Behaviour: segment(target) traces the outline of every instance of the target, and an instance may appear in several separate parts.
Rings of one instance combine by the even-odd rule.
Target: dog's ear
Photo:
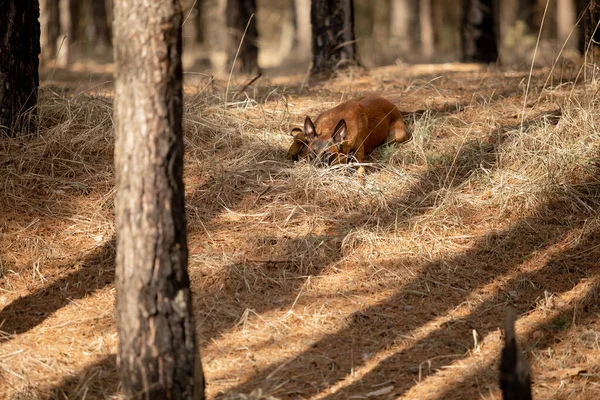
[[[332,136],[333,142],[337,144],[341,143],[346,140],[347,136],[347,128],[346,123],[344,119],[343,119],[338,122],[338,123],[335,128]]]
[[[309,140],[313,140],[317,135],[316,129],[314,124],[309,116],[306,116],[304,124],[304,130],[305,138]]]
[[[293,161],[299,161],[300,156],[303,151],[307,146],[305,139],[305,135],[303,130],[299,128],[293,128],[290,134],[293,138],[293,142],[290,147],[287,154],[286,158]]]
[[[303,131],[301,128],[295,127],[290,131],[290,136],[292,136],[295,140],[298,139],[303,140],[304,138]]]

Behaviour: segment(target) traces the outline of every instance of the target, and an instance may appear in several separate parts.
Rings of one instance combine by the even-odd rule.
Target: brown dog
[[[318,116],[315,123],[307,116],[304,123],[304,129],[295,128],[292,132],[294,140],[287,154],[288,159],[297,160],[301,158],[307,158],[312,162],[322,165],[333,165],[354,160],[360,163],[364,162],[364,156],[380,145],[386,143],[402,142],[408,139],[403,118],[396,106],[388,100],[381,97],[372,95],[347,101],[325,112]]]

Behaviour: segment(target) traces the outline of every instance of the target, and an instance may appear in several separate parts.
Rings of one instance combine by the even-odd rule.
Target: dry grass
[[[231,87],[226,102],[224,82],[190,81],[186,89],[185,131],[186,149],[185,172],[192,286],[209,398],[244,399],[295,398],[417,398],[422,399],[499,398],[496,372],[504,305],[514,304],[520,313],[517,329],[533,368],[535,398],[597,398],[599,394],[600,327],[598,297],[600,174],[598,170],[599,116],[594,86],[569,83],[564,71],[557,72],[556,86],[544,86],[548,70],[535,70],[522,127],[521,114],[526,73],[452,64],[435,66],[387,67],[367,72],[353,71],[323,85],[264,80],[245,96]],[[89,89],[56,83],[43,87],[40,100],[40,137],[1,140],[0,306],[0,392],[13,399],[66,398],[120,398],[115,370],[116,334],[114,323],[113,126],[110,88],[95,86]],[[292,164],[284,161],[290,127],[346,98],[374,90],[389,96],[404,111],[413,140],[374,152],[364,181],[347,168],[316,169],[305,163]]]

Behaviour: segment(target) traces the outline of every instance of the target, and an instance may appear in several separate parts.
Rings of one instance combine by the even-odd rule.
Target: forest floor
[[[534,399],[600,399],[600,162],[600,107],[596,82],[588,76],[575,79],[578,70],[535,69],[527,91],[529,72],[460,64],[383,67],[365,71],[349,71],[325,83],[306,83],[302,75],[260,79],[240,94],[245,80],[190,75],[185,87],[185,175],[191,275],[196,321],[209,399],[475,399],[499,399],[498,364],[505,308],[512,303],[519,315],[517,331],[532,370]],[[68,71],[44,70],[39,105],[40,137],[0,140],[0,399],[96,399],[121,397],[115,368],[117,344],[114,307],[114,271],[115,255],[112,80],[109,69],[91,72],[75,69]],[[381,93],[396,103],[405,116],[412,140],[375,151],[364,180],[344,168],[319,169],[285,160],[291,127],[342,101],[369,92]]]

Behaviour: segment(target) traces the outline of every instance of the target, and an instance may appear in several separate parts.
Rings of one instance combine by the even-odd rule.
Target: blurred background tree
[[[461,60],[467,62],[494,63],[498,58],[498,19],[497,4],[495,0],[463,0],[462,5],[461,44],[462,55]]]
[[[59,0],[40,0],[40,16],[41,38],[41,50],[43,55],[50,59],[52,59],[56,57],[57,46],[61,31],[60,30]]]
[[[38,20],[40,7],[37,0],[10,0],[2,3],[2,13],[0,13],[0,136],[17,136],[23,133],[35,133],[35,107],[37,102],[39,81],[38,71],[40,48],[40,24]]]
[[[578,13],[581,17],[579,33],[579,41],[578,46],[580,53],[586,52],[591,45],[600,43],[600,31],[599,27],[600,19],[600,3],[596,0],[577,0]]]
[[[228,50],[228,64],[234,63],[240,72],[251,73],[255,73],[259,71],[258,60],[258,36],[256,20],[256,0],[227,0],[226,11],[226,20],[229,33]]]
[[[327,0],[205,0],[181,0],[184,16],[184,68],[189,72],[215,74],[227,72],[239,47],[237,72],[254,73],[262,69],[276,73],[320,72],[326,64],[338,68],[359,64],[368,67],[398,63],[445,62],[467,61],[500,63],[505,66],[522,67],[529,65],[542,27],[536,64],[548,64],[555,61],[560,49],[566,44],[561,56],[573,61],[577,49],[581,53],[594,35],[598,16],[596,0],[349,0],[335,2]],[[41,0],[42,62],[64,67],[78,61],[106,62],[112,59],[111,40],[112,0]],[[311,8],[322,12],[313,13],[317,27],[313,32],[311,22]],[[347,15],[342,25],[334,20],[343,14]],[[574,25],[579,20],[581,29]],[[485,38],[487,45],[480,47]]]
[[[354,26],[354,0],[311,0],[312,47],[313,57],[312,74],[332,72],[336,69],[358,64]]]

